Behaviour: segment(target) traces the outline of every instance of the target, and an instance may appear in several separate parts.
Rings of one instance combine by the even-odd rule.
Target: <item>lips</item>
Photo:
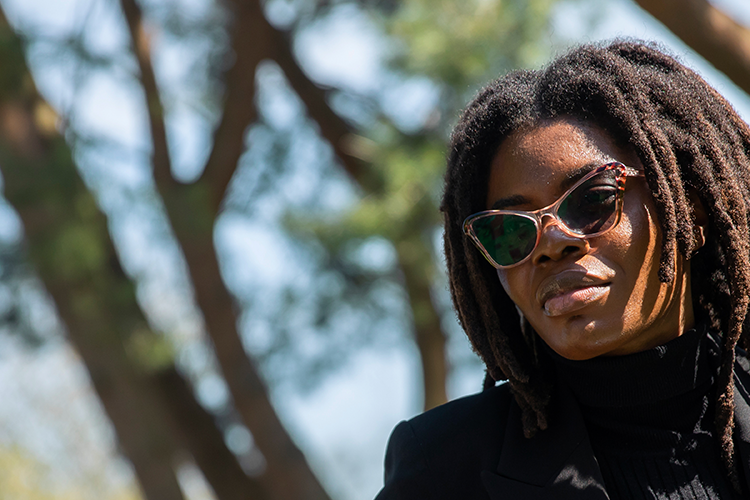
[[[608,295],[610,287],[610,280],[608,276],[591,274],[581,270],[572,270],[559,273],[544,280],[540,285],[537,291],[536,298],[538,302],[544,309],[546,315],[552,317],[559,316],[576,311]]]

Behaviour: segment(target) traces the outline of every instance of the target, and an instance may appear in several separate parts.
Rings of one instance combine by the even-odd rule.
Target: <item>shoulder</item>
[[[431,449],[437,447],[442,450],[447,445],[458,443],[464,444],[469,440],[480,439],[482,443],[486,443],[487,434],[502,434],[512,398],[508,385],[503,384],[482,392],[452,401],[428,411],[411,419],[408,423],[415,433],[429,450],[438,453],[437,449]]]
[[[748,355],[747,351],[738,345],[735,349],[736,359],[736,364],[739,368],[738,371],[744,375],[750,374],[750,359],[748,359]]]
[[[750,360],[746,351],[738,346],[735,350],[735,368],[734,372],[735,378],[735,382],[739,389],[741,394],[747,398],[745,399],[750,399],[750,395],[748,392],[750,389]]]
[[[385,467],[385,486],[376,500],[438,499],[443,498],[487,498],[481,480],[481,471],[495,468],[499,460],[504,432],[512,397],[506,383],[477,394],[452,401],[399,424],[393,432],[389,441]]]

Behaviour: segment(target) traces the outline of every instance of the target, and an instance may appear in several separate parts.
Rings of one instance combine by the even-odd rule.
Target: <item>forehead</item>
[[[633,155],[618,147],[608,133],[596,126],[571,119],[560,118],[552,121],[542,123],[534,127],[517,131],[505,139],[500,145],[492,161],[488,185],[487,208],[491,207],[497,200],[516,197],[525,200],[520,205],[542,203],[546,205],[550,196],[557,196],[562,193],[572,174],[588,168],[592,169],[601,164],[616,160],[637,169]]]

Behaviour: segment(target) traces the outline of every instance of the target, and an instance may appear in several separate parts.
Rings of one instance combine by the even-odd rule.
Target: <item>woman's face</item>
[[[514,268],[497,270],[502,286],[542,339],[560,355],[569,359],[587,359],[602,355],[621,355],[641,351],[667,342],[693,326],[689,267],[677,251],[675,280],[671,283],[661,283],[658,278],[660,258],[661,231],[656,218],[655,206],[644,178],[627,177],[622,220],[616,227],[599,237],[584,239],[566,235],[549,216],[543,219],[541,240],[528,260]],[[635,154],[619,149],[604,130],[570,119],[556,119],[529,130],[518,131],[502,142],[492,162],[486,203],[488,210],[500,200],[505,209],[534,210],[553,204],[570,186],[570,176],[587,172],[602,164],[617,161],[635,169],[643,170]]]

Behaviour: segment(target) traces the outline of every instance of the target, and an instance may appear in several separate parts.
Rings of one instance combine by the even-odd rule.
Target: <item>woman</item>
[[[648,44],[617,42],[607,46],[583,46],[556,60],[543,70],[514,72],[492,83],[471,102],[453,133],[442,209],[445,215],[445,248],[453,299],[462,325],[488,369],[484,392],[443,405],[395,428],[387,451],[385,487],[376,499],[750,499],[750,366],[738,342],[746,343],[750,270],[748,211],[750,204],[750,131],[731,106],[696,74]]]

